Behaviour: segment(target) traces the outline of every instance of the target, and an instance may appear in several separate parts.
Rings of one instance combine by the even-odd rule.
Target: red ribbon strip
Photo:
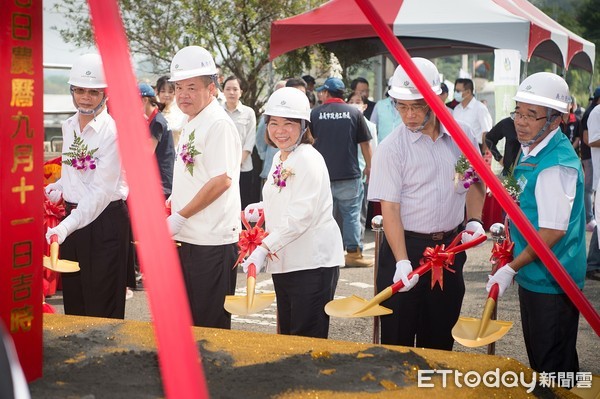
[[[192,319],[178,256],[164,217],[164,197],[160,183],[158,166],[148,140],[148,126],[143,117],[141,99],[131,63],[131,58],[117,0],[88,0],[96,43],[102,57],[111,105],[111,114],[115,120],[118,131],[118,143],[123,165],[127,175],[130,191],[128,202],[134,235],[139,242],[138,249],[140,264],[144,270],[144,284],[147,289],[157,343],[159,363],[166,398],[192,398],[203,399],[209,396],[196,342],[192,334]]]
[[[241,219],[242,223],[246,229],[241,232],[240,233],[238,244],[239,250],[239,256],[234,265],[234,268],[243,261],[245,257],[251,254],[257,247],[261,245],[262,241],[268,234],[262,227],[265,218],[263,212],[260,213],[260,216],[254,227],[251,227],[245,216],[243,210],[241,213]]]

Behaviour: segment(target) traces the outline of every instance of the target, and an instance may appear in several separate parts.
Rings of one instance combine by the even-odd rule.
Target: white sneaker
[[[591,219],[589,223],[586,224],[586,231],[591,232],[593,232],[594,229],[597,225],[597,223],[595,219]]]
[[[128,287],[126,289],[125,299],[127,300],[133,298],[134,294],[132,290]]]

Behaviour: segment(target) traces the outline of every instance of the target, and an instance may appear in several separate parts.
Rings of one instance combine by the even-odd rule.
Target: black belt
[[[405,236],[426,240],[435,241],[440,241],[456,235],[462,226],[460,225],[450,231],[442,232],[428,233],[428,234],[409,231],[404,231]]]
[[[68,216],[72,211],[73,210],[77,208],[78,204],[65,201],[65,207],[66,215]],[[114,208],[120,206],[124,204],[124,200],[117,200],[109,203],[105,209],[106,210]]]

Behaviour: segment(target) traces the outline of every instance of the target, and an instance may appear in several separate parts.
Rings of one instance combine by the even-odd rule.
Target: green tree
[[[262,106],[269,81],[268,76],[270,29],[271,22],[307,11],[307,0],[163,0],[159,1],[137,0],[120,0],[120,9],[132,53],[147,59],[155,73],[167,73],[171,59],[175,52],[186,45],[193,44],[203,46],[214,54],[216,62],[221,65],[223,72],[240,78],[244,92],[241,101],[257,110]],[[69,26],[59,31],[64,40],[79,46],[88,46],[94,43],[89,21],[87,6],[84,0],[64,0],[54,8],[64,16]],[[275,65],[276,73],[281,76],[297,75],[310,67],[312,48],[304,48],[284,55]],[[314,7],[322,4],[325,0],[312,0],[309,4]]]

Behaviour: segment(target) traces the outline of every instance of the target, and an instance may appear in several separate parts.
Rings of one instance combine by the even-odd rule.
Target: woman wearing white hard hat
[[[264,112],[267,128],[266,141],[280,150],[274,157],[273,165],[263,189],[263,202],[250,205],[245,209],[246,217],[253,221],[258,219],[258,209],[264,209],[266,229],[269,234],[262,243],[243,263],[244,272],[250,263],[254,263],[258,273],[267,262],[266,270],[272,274],[277,298],[277,308],[280,333],[323,338],[328,337],[329,319],[323,308],[333,298],[339,275],[339,265],[345,264],[341,234],[332,214],[333,203],[327,168],[323,157],[312,146],[313,139],[308,124],[310,120],[310,104],[305,94],[296,88],[286,87],[274,92],[269,99]]]
[[[522,153],[512,173],[522,190],[519,196],[519,206],[579,288],[583,289],[586,268],[585,213],[583,197],[584,181],[581,163],[568,138],[560,130],[562,115],[568,113],[571,100],[567,83],[557,74],[542,72],[531,75],[521,83],[515,96],[516,106],[512,114],[518,139],[521,144]],[[501,296],[514,280],[519,284],[518,290],[524,339],[531,368],[539,372],[554,373],[561,372],[574,373],[579,371],[576,346],[579,312],[517,228],[511,228],[511,237],[515,244],[513,261],[498,270],[489,280],[486,289],[490,290],[493,284],[498,283]]]
[[[68,81],[77,113],[65,121],[62,127],[63,146],[61,179],[45,188],[48,196],[53,202],[65,201],[66,217],[58,226],[47,230],[46,237],[49,243],[53,236],[57,236],[61,249],[60,254],[62,258],[78,262],[81,270],[75,273],[63,273],[62,278],[65,314],[117,318],[124,318],[127,258],[130,239],[128,211],[125,202],[128,191],[121,168],[121,162],[117,143],[115,122],[106,110],[106,85],[100,56],[96,54],[87,54],[78,58],[73,65]]]
[[[468,221],[466,229],[474,234],[462,233],[463,243],[485,233],[480,221],[485,193],[482,183],[471,184],[466,191],[463,184],[455,184],[455,166],[462,152],[447,130],[440,122],[404,69],[400,65],[393,74],[389,94],[403,123],[381,142],[375,152],[369,186],[368,200],[380,203],[385,225],[385,236],[380,251],[377,287],[379,291],[402,279],[405,286],[401,293],[382,303],[393,310],[393,314],[381,316],[381,343],[451,350],[454,342],[451,331],[459,316],[465,289],[462,271],[466,260],[465,252],[456,254],[453,265],[454,273],[443,271],[443,290],[432,283],[432,273],[408,278],[414,267],[418,266],[426,248],[449,244],[464,229],[465,207]],[[432,94],[441,95],[440,78],[437,68],[431,61],[423,58],[412,58],[414,63],[427,82]],[[471,130],[464,124],[459,124],[475,149],[477,142]]]

